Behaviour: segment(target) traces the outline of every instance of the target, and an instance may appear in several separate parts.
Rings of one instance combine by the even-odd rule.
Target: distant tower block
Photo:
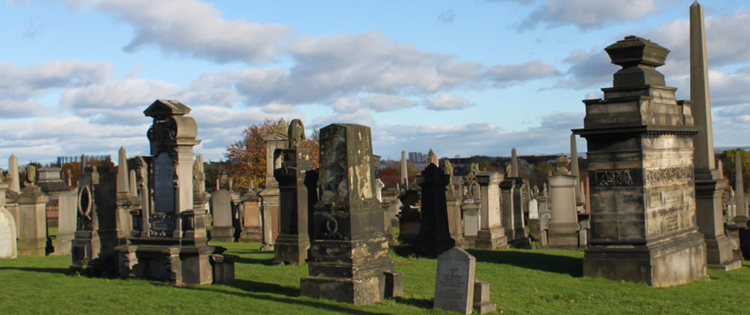
[[[583,128],[574,131],[587,139],[589,165],[591,212],[591,238],[584,256],[584,276],[641,282],[658,287],[677,285],[693,281],[706,275],[706,249],[703,236],[697,229],[693,172],[693,136],[699,131],[693,124],[690,103],[676,101],[674,97],[675,88],[665,87],[664,76],[654,69],[664,64],[669,50],[643,38],[629,36],[605,49],[614,64],[624,67],[614,75],[614,87],[603,89],[604,99],[585,100],[586,110]]]

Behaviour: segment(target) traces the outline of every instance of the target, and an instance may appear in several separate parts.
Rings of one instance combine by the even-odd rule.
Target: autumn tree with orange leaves
[[[225,154],[227,161],[227,166],[225,171],[229,177],[233,179],[233,188],[238,191],[246,191],[251,180],[256,188],[265,185],[266,175],[266,151],[263,136],[267,134],[273,133],[278,123],[267,119],[261,123],[249,126],[242,131],[242,139],[235,142],[229,145]],[[311,137],[306,138],[302,142],[302,146],[312,148],[311,153],[313,161],[316,167],[318,166],[319,147],[318,142],[319,138],[317,129],[315,129]]]

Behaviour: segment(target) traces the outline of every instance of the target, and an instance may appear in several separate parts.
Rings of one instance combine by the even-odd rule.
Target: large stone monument
[[[50,198],[44,194],[39,187],[35,185],[36,177],[36,168],[33,166],[27,166],[26,171],[26,185],[22,190],[17,199],[19,209],[18,226],[18,240],[17,244],[18,256],[45,256],[46,252],[47,236],[48,236],[46,220],[46,205]]]
[[[450,179],[443,169],[432,163],[428,163],[421,175],[417,177],[417,181],[422,190],[421,215],[419,237],[416,248],[418,252],[427,255],[437,256],[446,251],[454,247],[456,244],[455,240],[451,238],[449,227],[446,194],[446,186],[450,183]]]
[[[301,278],[301,295],[316,298],[323,298],[357,305],[375,303],[385,298],[399,296],[403,293],[402,280],[401,275],[393,271],[393,264],[389,254],[389,248],[384,229],[381,207],[373,194],[374,171],[371,166],[372,148],[370,128],[365,126],[349,124],[332,124],[320,130],[320,178],[321,200],[315,205],[312,218],[313,222],[309,267],[309,276]]]
[[[695,187],[697,223],[705,238],[708,267],[730,270],[742,267],[742,259],[734,256],[731,242],[727,235],[724,224],[721,195],[727,185],[727,180],[722,179],[722,175],[716,168],[713,140],[710,96],[709,91],[705,35],[702,6],[696,1],[690,6],[690,92],[695,123],[699,130],[694,140],[695,146],[694,164],[695,172]]]
[[[274,246],[275,255],[274,264],[294,264],[301,265],[305,263],[310,245],[308,217],[312,206],[317,202],[317,191],[318,173],[313,170],[314,166],[311,155],[311,149],[300,146],[305,137],[303,123],[298,119],[293,119],[290,124],[288,132],[288,142],[287,149],[277,149],[274,155],[275,163],[282,166],[274,171],[274,175],[279,185],[280,194],[279,235]]]
[[[166,282],[173,285],[223,283],[231,282],[232,279],[216,279],[217,275],[232,275],[234,272],[215,273],[216,270],[233,269],[233,259],[227,259],[221,254],[224,249],[220,247],[208,246],[207,231],[209,216],[204,209],[193,209],[193,170],[194,162],[193,147],[201,141],[196,139],[198,130],[194,119],[186,116],[191,109],[176,100],[157,100],[144,111],[145,115],[153,118],[153,123],[148,132],[152,156],[148,182],[150,190],[148,201],[152,206],[149,213],[147,234],[141,232],[139,237],[130,238],[131,243],[116,248],[119,253],[119,272],[122,277],[141,278]]]
[[[479,216],[480,220],[480,226],[475,243],[475,247],[481,249],[495,249],[508,247],[508,241],[502,219],[502,213],[501,209],[505,210],[501,205],[500,184],[503,180],[503,175],[498,172],[490,171],[480,173],[476,176],[478,184],[481,186],[481,212]]]
[[[591,238],[584,256],[584,276],[640,282],[659,287],[683,284],[706,276],[705,244],[702,235],[697,229],[693,180],[693,135],[699,130],[693,126],[690,103],[676,101],[674,97],[675,88],[666,87],[664,76],[654,68],[663,65],[669,50],[648,40],[634,36],[629,36],[605,49],[614,63],[623,67],[614,76],[613,87],[603,89],[604,99],[585,100],[586,110],[583,128],[574,131],[586,139],[588,147],[589,175],[593,182],[590,189],[591,211]]]
[[[281,167],[274,159],[274,152],[278,149],[283,149],[287,148],[288,142],[288,123],[281,119],[272,132],[263,136],[263,140],[266,148],[266,180],[264,189],[259,192],[261,199],[262,207],[263,241],[262,250],[273,250],[275,241],[279,234],[279,186],[274,176],[274,170]]]

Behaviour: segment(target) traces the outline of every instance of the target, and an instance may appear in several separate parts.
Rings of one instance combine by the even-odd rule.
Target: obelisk
[[[708,78],[704,23],[702,6],[696,1],[690,6],[690,47],[691,93],[692,109],[695,125],[701,129],[694,139],[695,152],[694,156],[697,224],[704,235],[706,243],[708,267],[729,270],[740,268],[742,264],[741,260],[734,257],[730,241],[726,234],[723,217],[721,196],[727,184],[727,180],[723,179],[716,168],[714,154],[711,117],[711,109]]]
[[[404,191],[408,191],[409,187],[407,168],[407,163],[406,152],[402,150],[401,157],[400,165],[401,181],[401,186]]]
[[[511,166],[511,172],[510,177],[517,178],[519,177],[518,164],[516,149],[512,147]]]

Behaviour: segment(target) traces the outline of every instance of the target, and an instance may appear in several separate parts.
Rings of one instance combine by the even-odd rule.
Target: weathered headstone
[[[242,197],[242,202],[244,206],[245,212],[244,225],[240,241],[245,242],[262,242],[263,236],[263,232],[261,211],[260,198],[255,190],[251,181],[247,192]]]
[[[474,296],[473,303],[474,309],[477,310],[478,314],[485,314],[496,310],[496,304],[491,302],[490,301],[490,285],[488,282],[480,281],[476,281],[474,285]]]
[[[312,160],[310,148],[302,147],[301,143],[305,138],[304,127],[299,119],[294,119],[290,124],[288,138],[289,142],[286,149],[278,149],[274,155],[275,160],[280,160],[281,168],[274,170],[274,176],[279,184],[280,196],[279,233],[274,246],[275,257],[274,264],[295,264],[300,265],[304,264],[308,256],[308,250],[310,246],[309,227],[308,217],[312,206],[317,202],[317,192],[318,172],[313,170],[314,164]]]
[[[525,226],[523,210],[523,203],[522,192],[525,184],[523,179],[518,177],[504,178],[500,183],[500,187],[502,204],[502,222],[507,242],[517,248],[530,248],[530,243]]]
[[[130,177],[127,162],[127,156],[124,147],[120,147],[118,154],[117,181],[117,236],[120,245],[127,243],[127,238],[130,237],[133,225],[133,217],[131,213],[134,209],[140,207],[140,201],[137,195],[132,195],[130,189],[130,185],[129,181]]]
[[[233,242],[234,228],[232,225],[232,197],[229,191],[223,189],[219,189],[212,194],[211,199],[211,209],[213,221],[213,227],[210,232],[211,240],[222,242]]]
[[[17,202],[19,205],[19,219],[18,240],[17,247],[19,256],[45,256],[47,240],[46,207],[49,197],[44,194],[39,187],[35,185],[36,177],[35,179],[36,168],[33,166],[27,166],[26,171],[27,176],[26,185],[18,197]]]
[[[477,235],[481,226],[479,220],[479,212],[481,209],[481,188],[477,180],[478,171],[477,164],[472,163],[468,174],[463,177],[464,184],[461,190],[463,195],[461,209],[464,219],[464,229],[463,234],[465,245],[468,247],[474,247],[476,243]]]
[[[0,177],[0,259],[5,258],[17,258],[17,237],[15,220],[9,211],[5,208],[6,192],[10,184],[6,182]]]
[[[449,160],[444,158],[442,168],[443,170],[448,177],[449,181],[446,192],[446,199],[449,231],[451,238],[456,241],[456,246],[464,246],[465,242],[463,236],[463,223],[461,209],[462,200],[457,194],[453,180],[453,175],[454,171],[453,166]]]
[[[488,172],[483,172],[477,175],[477,181],[481,188],[481,203],[480,226],[475,244],[476,247],[482,249],[495,249],[508,247],[508,242],[502,220],[501,199],[499,184],[503,181],[503,175],[498,172],[490,171]]]
[[[274,152],[278,149],[285,149],[288,145],[288,123],[281,119],[277,124],[274,131],[263,136],[263,140],[266,148],[266,179],[265,188],[259,192],[262,204],[263,232],[263,239],[262,250],[273,250],[275,241],[279,234],[279,186],[274,176],[274,171],[282,166],[274,161]]]
[[[78,193],[77,188],[58,195],[58,203],[59,213],[57,238],[55,244],[54,255],[66,255],[71,254],[72,242],[75,237],[77,215]]]
[[[705,239],[708,267],[730,270],[742,267],[742,259],[734,256],[731,242],[727,235],[722,219],[723,211],[721,204],[721,192],[725,189],[727,182],[716,168],[714,153],[711,111],[711,106],[708,81],[707,60],[702,6],[696,1],[690,7],[690,73],[692,110],[695,124],[699,129],[694,140],[695,197],[697,218],[697,224]]]
[[[455,247],[438,256],[438,262],[433,307],[447,311],[457,312],[461,314],[471,314],[474,300],[475,265],[476,259],[466,251],[457,247]]]
[[[706,275],[706,253],[703,235],[697,230],[693,178],[693,136],[699,128],[694,127],[689,103],[677,102],[673,96],[676,89],[665,86],[664,76],[654,68],[663,65],[669,50],[648,40],[634,36],[629,36],[605,49],[615,64],[624,67],[614,75],[614,88],[604,88],[604,99],[585,100],[586,112],[583,129],[576,129],[576,133],[586,138],[588,147],[589,175],[593,182],[590,190],[591,210],[591,237],[584,256],[584,276],[641,282],[659,287],[677,285],[693,281]]]
[[[419,234],[419,239],[416,247],[417,251],[423,254],[436,256],[457,245],[455,240],[451,238],[449,228],[446,195],[446,187],[450,182],[449,176],[435,164],[429,163],[420,176],[416,179],[422,190],[421,215],[421,222]]]
[[[198,154],[194,163],[193,170],[194,209],[201,209],[209,212],[209,202],[211,197],[209,193],[206,192],[206,185],[205,187],[206,176],[204,170],[204,163],[202,155]],[[219,188],[217,185],[217,191]]]
[[[301,279],[300,291],[303,296],[328,299],[357,305],[375,303],[385,298],[399,296],[403,293],[401,275],[393,271],[393,263],[389,255],[389,248],[385,234],[382,217],[382,210],[374,197],[372,187],[375,176],[370,161],[372,154],[371,130],[366,126],[347,124],[332,124],[320,130],[320,174],[321,200],[314,206],[312,238],[309,265],[309,276]]]
[[[548,178],[550,191],[551,211],[551,216],[548,228],[548,247],[552,248],[573,249],[578,249],[579,238],[578,234],[579,228],[577,216],[576,201],[576,192],[575,190],[577,178],[565,168],[572,161],[563,155],[554,160],[557,167],[557,174]]]

